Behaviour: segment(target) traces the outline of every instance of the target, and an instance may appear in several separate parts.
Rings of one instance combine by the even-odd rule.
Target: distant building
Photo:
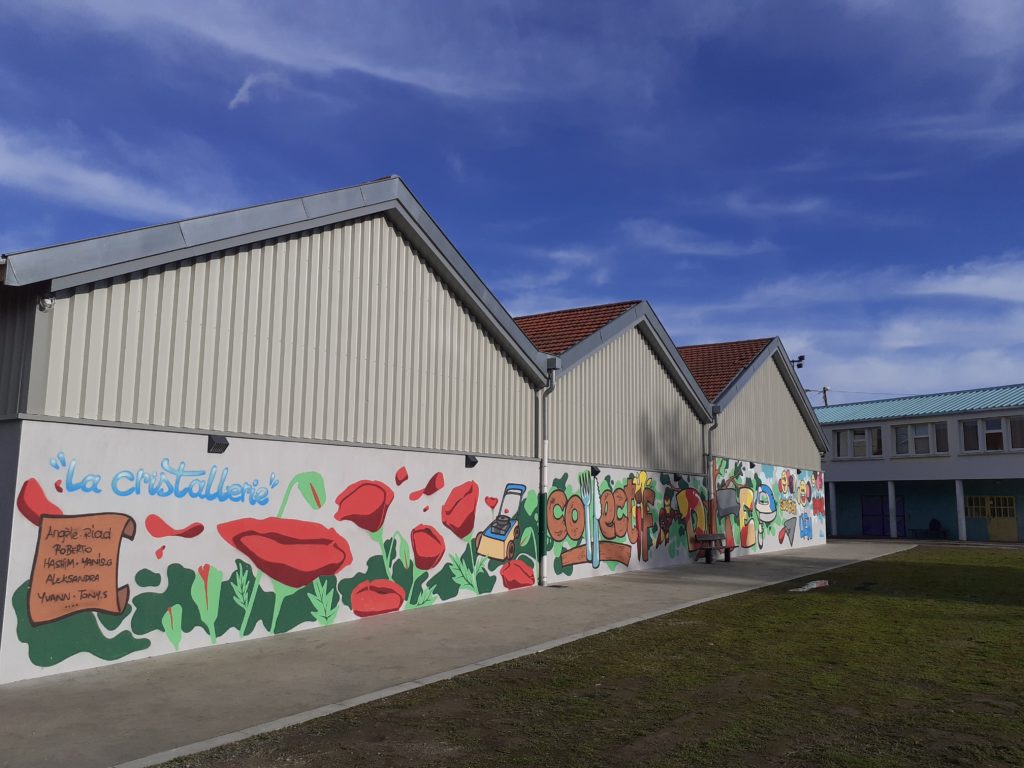
[[[829,431],[830,447],[823,466],[828,480],[832,535],[948,538],[979,541],[1024,541],[1024,384],[1006,386],[821,407],[816,409],[820,423]]]

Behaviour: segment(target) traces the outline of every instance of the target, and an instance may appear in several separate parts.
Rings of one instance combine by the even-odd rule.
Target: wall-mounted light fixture
[[[51,292],[41,295],[38,301],[38,308],[40,312],[46,313],[55,305],[55,296]]]
[[[471,455],[467,454],[465,457],[465,466],[467,469],[471,469],[475,467],[478,463],[478,459],[475,455]]]
[[[790,359],[790,363],[797,369],[802,369],[804,365],[805,359],[805,355],[800,355],[794,359]]]
[[[591,465],[590,470],[591,476],[596,478],[600,473],[601,471],[599,467]]]
[[[673,477],[674,482],[679,483],[681,483],[683,479],[683,475],[680,473],[675,473],[674,472]]]
[[[222,454],[227,450],[229,443],[228,439],[222,435],[208,435],[208,446],[207,451],[211,454]]]

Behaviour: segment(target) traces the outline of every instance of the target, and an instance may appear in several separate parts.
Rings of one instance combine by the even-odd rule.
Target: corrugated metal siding
[[[551,396],[550,455],[557,462],[700,472],[702,464],[702,425],[640,332],[634,328],[584,360],[559,379]]]
[[[59,296],[54,310],[45,406],[46,415],[216,431],[532,457],[535,398],[532,386],[423,260],[383,216],[249,246],[97,284]]]
[[[25,386],[32,343],[33,320],[36,302],[35,293],[29,289],[14,289],[2,287],[0,291],[0,418],[16,417],[20,410],[21,398]]]
[[[719,427],[713,432],[711,449],[714,455],[794,468],[820,470],[820,455],[810,432],[774,360],[769,360],[763,364],[719,416]]]

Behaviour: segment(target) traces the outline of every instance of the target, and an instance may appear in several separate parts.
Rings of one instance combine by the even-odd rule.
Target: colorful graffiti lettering
[[[696,542],[693,538],[695,529],[706,530],[707,526],[703,486],[699,478],[656,474],[639,470],[618,475],[606,474],[602,479],[587,472],[567,473],[554,480],[545,508],[546,536],[545,548],[553,562],[555,579],[584,574],[573,570],[586,564],[586,573],[610,572],[619,567],[634,568],[657,564],[667,564],[679,557],[692,556]]]

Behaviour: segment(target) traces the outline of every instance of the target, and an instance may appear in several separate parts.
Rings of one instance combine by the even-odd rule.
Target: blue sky
[[[154,3],[125,0],[0,3],[0,252],[21,249],[344,186],[395,173],[402,176],[464,255],[514,314],[629,298],[647,298],[680,344],[780,335],[791,353],[807,355],[803,378],[808,387],[830,386],[835,401],[1024,381],[1024,5],[1014,0],[823,0],[816,2],[461,2]]]

